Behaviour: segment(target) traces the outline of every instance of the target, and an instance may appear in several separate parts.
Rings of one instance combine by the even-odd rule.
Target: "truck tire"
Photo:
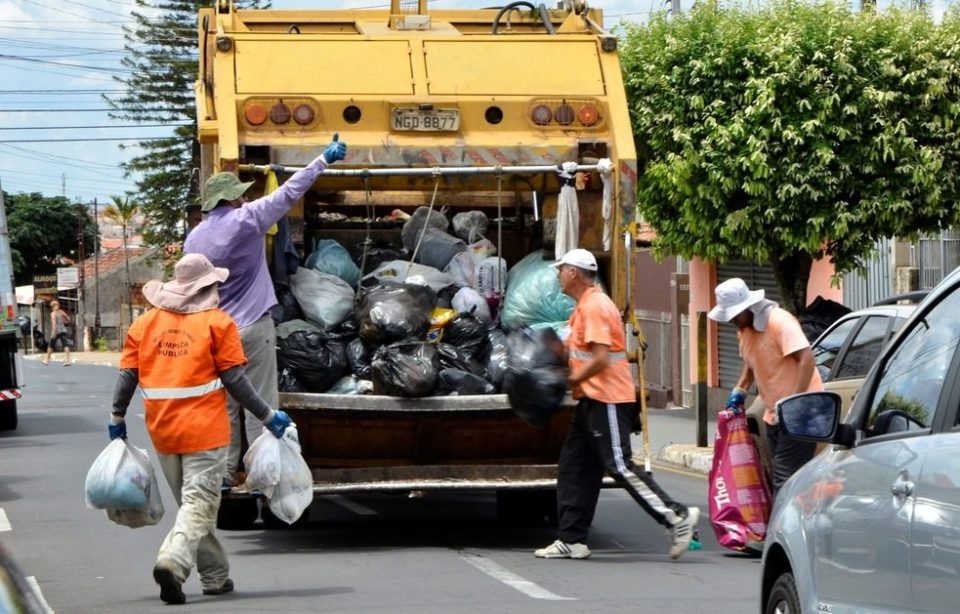
[[[217,519],[216,528],[223,530],[249,530],[253,529],[259,513],[256,496],[246,496],[244,497],[222,497]]]
[[[275,530],[283,530],[304,527],[308,523],[311,509],[307,508],[300,517],[292,524],[288,524],[273,514],[265,500],[261,501],[260,517],[264,524],[265,528]]]
[[[497,517],[502,522],[511,524],[534,525],[548,524],[554,527],[557,523],[557,494],[555,489],[551,490],[497,490]]]
[[[6,400],[4,401],[0,401],[0,431],[15,430],[18,424],[17,405],[17,400]]]

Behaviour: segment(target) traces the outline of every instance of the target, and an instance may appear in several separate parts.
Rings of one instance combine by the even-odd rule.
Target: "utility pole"
[[[675,17],[680,15],[681,9],[680,0],[671,0],[671,15]]]
[[[78,197],[79,235],[78,264],[77,306],[75,326],[80,326],[76,336],[79,340],[77,351],[82,351],[86,349],[84,341],[86,331],[83,305],[84,297],[85,278],[84,274],[85,246],[84,248],[85,230],[84,217],[85,207]]]
[[[95,315],[94,326],[95,330],[94,337],[95,340],[100,338],[101,319],[100,314],[99,289],[99,230],[98,201],[94,197],[94,221],[95,225],[94,242],[94,264],[95,286]]]

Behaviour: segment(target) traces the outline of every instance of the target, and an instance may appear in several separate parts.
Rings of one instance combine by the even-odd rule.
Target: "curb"
[[[713,447],[700,447],[690,444],[672,444],[663,447],[654,457],[659,461],[663,463],[676,466],[699,474],[708,475],[712,467],[713,453]]]

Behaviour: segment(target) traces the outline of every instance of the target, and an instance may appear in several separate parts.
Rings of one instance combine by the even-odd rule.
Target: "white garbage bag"
[[[115,523],[134,528],[157,524],[163,516],[164,511],[155,472],[145,450],[137,448],[124,439],[118,438],[110,442],[92,463],[85,480],[85,499],[88,507],[105,510],[109,519]]]
[[[290,524],[294,523],[312,503],[313,495],[313,481],[311,472],[302,456],[296,425],[291,425],[285,431],[283,437],[278,439],[264,427],[262,434],[252,444],[244,456],[244,463],[248,470],[246,485],[248,489],[258,490],[266,497],[270,511],[278,518]]]
[[[307,319],[325,330],[329,330],[340,324],[352,313],[355,294],[352,287],[337,276],[301,267],[289,278],[290,288]]]

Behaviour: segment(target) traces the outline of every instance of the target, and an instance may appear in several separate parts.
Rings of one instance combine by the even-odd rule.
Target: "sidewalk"
[[[682,408],[671,409],[655,408],[648,408],[648,429],[652,462],[679,468],[692,472],[707,475],[711,468],[713,452],[712,443],[716,430],[716,421],[713,413],[708,417],[707,432],[707,442],[711,447],[696,447],[696,414],[694,409]],[[71,352],[71,358],[73,363],[104,366],[119,367],[120,352],[90,352]],[[633,435],[632,442],[635,463],[642,466],[644,461],[641,435]],[[58,352],[53,355],[51,366],[63,365],[64,354]],[[39,360],[45,355],[41,353],[20,354],[26,360]]]
[[[650,452],[653,460],[658,463],[677,467],[700,474],[707,475],[711,469],[713,454],[712,442],[716,432],[716,416],[714,412],[708,415],[707,428],[707,447],[696,446],[697,434],[696,409],[681,408],[673,409],[647,408],[647,422],[650,444]],[[643,461],[642,439],[639,434],[632,439],[635,463],[642,465]]]

